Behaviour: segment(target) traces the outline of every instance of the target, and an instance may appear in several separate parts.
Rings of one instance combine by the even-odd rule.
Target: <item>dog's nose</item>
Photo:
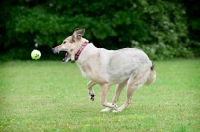
[[[56,50],[54,49],[56,48],[52,48],[52,51]]]

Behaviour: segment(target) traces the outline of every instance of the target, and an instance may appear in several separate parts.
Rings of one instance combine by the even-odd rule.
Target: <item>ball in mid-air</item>
[[[41,52],[38,50],[33,50],[31,53],[31,55],[32,59],[37,60],[41,57]]]

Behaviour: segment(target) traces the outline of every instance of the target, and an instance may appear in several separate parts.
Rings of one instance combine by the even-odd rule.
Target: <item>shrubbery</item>
[[[191,41],[188,36],[187,15],[185,6],[177,1],[169,1],[155,0],[151,1],[145,0],[132,0],[126,1],[104,0],[100,1],[92,0],[94,1],[84,0],[80,1],[76,0],[70,0],[66,1],[60,0],[55,1],[49,0],[44,0],[43,2],[27,0],[23,1],[19,0],[18,1],[10,0],[5,2],[1,6],[1,23],[0,27],[3,33],[0,37],[3,43],[1,43],[1,55],[0,59],[29,59],[31,50],[35,48],[35,42],[39,45],[38,49],[42,49],[46,55],[42,58],[48,59],[51,58],[51,47],[62,43],[63,39],[72,34],[73,30],[76,28],[85,28],[86,32],[85,37],[92,42],[98,47],[102,47],[110,49],[116,49],[126,47],[136,47],[142,49],[149,55],[151,59],[165,59],[177,57],[189,57],[194,56],[194,52],[191,49]]]

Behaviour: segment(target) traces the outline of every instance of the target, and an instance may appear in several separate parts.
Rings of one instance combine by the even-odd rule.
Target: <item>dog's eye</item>
[[[62,43],[65,44],[67,42],[65,41]]]

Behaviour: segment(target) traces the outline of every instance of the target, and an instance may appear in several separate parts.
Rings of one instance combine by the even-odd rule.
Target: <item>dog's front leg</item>
[[[108,92],[110,85],[108,84],[102,84],[104,85],[100,85],[101,89],[101,104],[106,107],[109,107],[107,108],[102,110],[101,112],[107,112],[107,109],[109,112],[110,109],[108,108],[115,108],[113,109],[117,111],[117,105],[115,104],[109,103],[106,101]]]
[[[96,83],[92,81],[91,81],[87,84],[88,88],[88,92],[91,100],[94,101],[95,97],[95,95],[92,89],[92,88]]]

